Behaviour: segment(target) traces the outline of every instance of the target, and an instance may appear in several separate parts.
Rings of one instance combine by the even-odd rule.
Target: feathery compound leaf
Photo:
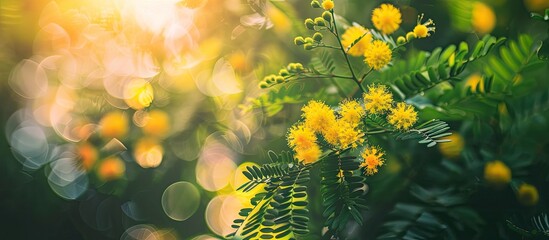
[[[264,165],[260,167],[255,166],[249,167],[251,166],[246,167],[246,170],[243,170],[243,173],[249,181],[241,185],[237,190],[247,192],[253,189],[260,184],[264,183],[268,183],[277,179],[287,174],[289,170],[297,166],[298,164],[291,154],[287,152],[282,152],[280,156],[276,155],[273,151],[269,151],[268,155],[272,162],[272,163]]]
[[[456,77],[463,72],[468,63],[472,62],[487,55],[493,47],[504,42],[503,38],[497,39],[494,37],[487,36],[475,44],[472,52],[469,51],[470,47],[464,42],[460,43],[459,46],[451,45],[443,49],[438,47],[430,53],[426,52],[420,52],[408,59],[404,59],[395,61],[393,67],[381,73],[380,77],[382,82],[390,82],[393,89],[403,99],[409,98],[421,92],[431,88],[444,81],[453,80],[460,80]]]
[[[530,36],[526,35],[520,35],[518,40],[509,41],[507,45],[499,47],[499,53],[490,56],[487,62],[486,73],[494,77],[494,91],[502,92],[503,91],[508,91],[513,84],[518,84],[521,80],[521,74],[530,71],[544,67],[546,67],[546,63],[536,57],[536,53],[534,47],[534,42]]]
[[[525,227],[517,226],[514,222],[510,220],[506,220],[507,226],[508,228],[524,237],[529,238],[534,238],[540,235],[545,237],[549,237],[549,219],[546,213],[541,214],[530,218],[530,222],[525,223],[530,230],[525,229]]]
[[[359,163],[355,161],[356,157],[343,157],[335,154],[325,159],[322,163],[321,172],[322,179],[321,186],[322,199],[324,208],[323,216],[327,218],[325,224],[331,232],[339,233],[344,230],[349,219],[354,219],[358,224],[362,224],[363,218],[361,213],[366,207],[365,200],[361,197],[365,192],[366,186],[362,175],[354,176],[353,171],[359,170]]]
[[[444,142],[448,142],[448,139],[440,139],[451,135],[451,133],[447,132],[450,128],[446,122],[441,121],[437,119],[432,120],[427,122],[405,132],[399,133],[396,134],[396,138],[400,140],[417,139],[422,139],[417,142],[423,144],[427,144],[427,147],[432,147],[439,143]]]
[[[272,162],[259,167],[248,167],[243,173],[250,181],[242,185],[239,189],[245,191],[249,191],[261,183],[265,184],[264,191],[257,194],[250,200],[253,208],[245,208],[241,210],[239,214],[242,218],[234,220],[232,227],[237,229],[226,237],[238,237],[244,239],[275,239],[285,237],[294,240],[296,235],[300,235],[308,233],[307,222],[308,222],[307,195],[307,188],[304,184],[310,181],[309,170],[297,162],[289,152],[283,152],[279,155],[269,150],[268,155]]]
[[[311,58],[310,65],[312,71],[320,74],[329,75],[335,74],[340,75],[349,75],[350,73],[348,67],[345,62],[341,54],[332,54],[331,51],[326,50],[322,50],[317,53]]]

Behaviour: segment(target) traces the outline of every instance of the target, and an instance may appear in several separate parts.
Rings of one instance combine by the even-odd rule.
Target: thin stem
[[[359,81],[359,83],[362,83],[365,79],[373,70],[373,68],[370,68],[369,71],[364,74]]]
[[[313,75],[311,76],[302,76],[296,77],[296,79],[300,79],[315,78],[336,78],[349,79],[353,79],[352,77],[336,75]]]
[[[369,131],[363,132],[367,135],[370,135],[379,134],[387,132],[387,130],[386,129],[382,129],[380,130]]]
[[[336,22],[336,18],[333,10],[333,8],[330,12],[332,16],[333,26],[333,30],[330,31],[336,36],[337,40],[337,41],[344,56],[354,81],[359,87],[362,91],[362,92],[366,92],[366,90],[360,83],[360,82],[356,76],[353,69],[348,56],[340,40]]]
[[[317,45],[319,46],[315,46],[315,48],[321,48],[322,47],[332,49],[337,49],[338,51],[339,48],[334,46],[326,45]]]

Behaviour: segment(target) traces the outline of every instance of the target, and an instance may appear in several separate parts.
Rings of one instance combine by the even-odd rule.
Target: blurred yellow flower
[[[134,157],[136,161],[141,167],[146,168],[153,168],[159,166],[162,161],[164,150],[162,146],[156,140],[149,138],[141,138],[136,142],[134,149]]]
[[[439,143],[438,146],[439,150],[443,156],[447,158],[452,159],[458,158],[463,150],[464,146],[464,140],[462,136],[458,133],[453,131],[451,135],[445,138],[450,140],[450,142]]]
[[[116,157],[111,157],[104,159],[100,164],[97,171],[97,173],[99,178],[104,181],[108,181],[115,180],[120,178],[124,175],[125,169],[125,164],[120,158]]]
[[[481,75],[478,73],[474,73],[469,76],[465,82],[465,86],[468,87],[470,87],[472,93],[473,92],[474,93],[478,91],[478,92],[483,93],[484,91],[484,84],[482,80],[482,75]]]
[[[547,0],[524,0],[524,3],[526,7],[529,11],[538,12],[540,12],[548,8],[549,8],[549,1]]]
[[[539,200],[539,194],[537,188],[534,186],[526,183],[522,183],[524,184],[521,184],[517,192],[517,200],[522,204],[526,206],[533,206],[537,204]]]
[[[307,105],[302,108],[303,115],[301,116],[305,118],[305,126],[311,129],[316,132],[322,132],[329,128],[331,124],[335,124],[336,118],[333,110],[328,106],[322,102],[314,100],[311,100]]]
[[[290,31],[292,27],[292,22],[284,12],[275,7],[270,7],[268,8],[267,9],[267,14],[269,17],[274,26],[274,30],[280,33],[286,33]]]
[[[390,114],[388,115],[388,119],[389,123],[396,127],[398,129],[406,130],[413,126],[417,120],[417,113],[412,106],[402,102],[399,102],[395,108],[390,109]]]
[[[148,113],[148,117],[146,118],[145,123],[142,128],[144,134],[151,136],[157,137],[161,138],[166,136],[169,132],[171,126],[170,121],[169,115],[165,112],[161,110],[153,110]]]
[[[341,42],[345,49],[349,48],[354,41],[358,39],[365,34],[366,34],[362,39],[350,48],[347,52],[349,55],[356,56],[363,56],[367,48],[371,45],[372,37],[371,33],[363,27],[358,25],[356,25],[346,29],[346,30],[341,37]]]
[[[358,101],[354,100],[344,100],[344,101],[340,103],[340,110],[341,120],[351,124],[352,126],[356,126],[360,123],[361,119],[365,114],[365,111]]]
[[[296,153],[295,158],[304,163],[307,164],[315,162],[320,158],[322,151],[321,153],[320,147],[316,144],[315,143],[312,147],[304,149],[296,149],[295,151]]]
[[[413,32],[416,38],[425,38],[429,36],[431,32],[435,32],[436,28],[434,27],[435,23],[434,24],[433,20],[429,19],[425,22],[423,23],[420,22],[423,20],[424,15],[422,13],[418,18],[417,25],[414,27]]]
[[[128,119],[124,113],[120,111],[114,111],[109,113],[108,113],[103,116],[99,123],[100,127],[100,135],[105,138],[121,138],[125,136],[129,130]]]
[[[484,177],[488,184],[492,185],[496,187],[501,187],[505,185],[511,181],[511,171],[507,165],[506,165],[502,162],[498,160],[497,160],[490,162],[485,165],[484,173]]]
[[[380,40],[375,40],[365,52],[364,54],[365,58],[365,62],[371,67],[376,70],[380,69],[387,65],[391,60],[392,56],[392,52],[388,44]]]
[[[362,159],[363,157],[363,161],[360,165],[360,167],[364,167],[365,173],[367,175],[372,175],[378,172],[378,168],[382,166],[384,164],[384,160],[383,158],[384,152],[379,149],[378,147],[373,146],[368,148],[366,148],[361,154]]]
[[[477,33],[482,34],[487,34],[491,32],[494,28],[496,24],[496,16],[493,10],[487,5],[481,2],[475,2],[473,6],[472,15],[472,24],[473,28]]]
[[[130,107],[136,110],[139,110],[150,106],[154,98],[154,94],[153,89],[150,83],[142,79],[135,79],[126,85],[124,95],[126,104]]]
[[[97,150],[94,146],[87,142],[85,142],[78,145],[77,148],[78,155],[83,168],[87,171],[89,171],[93,166],[98,158],[99,155]]]
[[[390,34],[397,30],[402,22],[401,15],[400,11],[391,4],[381,4],[381,6],[373,10],[372,16],[371,20],[375,28],[379,30],[385,34]]]
[[[391,106],[393,101],[392,94],[390,93],[385,85],[376,85],[372,84],[368,86],[368,91],[363,94],[364,101],[366,110],[371,114],[378,114],[382,113],[387,110],[389,110]]]
[[[333,9],[334,7],[334,2],[331,0],[325,0],[322,2],[322,6],[324,10],[328,11]]]
[[[234,69],[240,72],[245,72],[249,70],[250,68],[250,66],[248,62],[247,57],[245,53],[241,51],[237,51],[237,52],[232,53],[228,58],[229,63],[233,66]]]
[[[297,124],[299,125],[294,125],[290,130],[288,134],[288,139],[287,137],[289,147],[290,147],[294,149],[304,149],[313,147],[316,143],[317,138],[313,130],[304,126],[304,124]]]

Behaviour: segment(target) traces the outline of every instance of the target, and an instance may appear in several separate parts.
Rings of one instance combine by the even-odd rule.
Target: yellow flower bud
[[[318,42],[322,41],[323,37],[322,33],[318,32],[317,32],[312,36],[314,37],[312,37],[314,41]]]
[[[326,22],[325,22],[324,18],[320,17],[316,17],[318,18],[315,18],[314,23],[315,25],[319,26],[323,27],[321,26],[326,26]]]
[[[320,8],[321,6],[319,2],[320,1],[314,0],[310,2],[310,4],[312,8]]]
[[[311,18],[307,18],[304,23],[307,29],[312,30],[314,30],[315,23]]]
[[[498,160],[497,160],[490,162],[485,165],[484,173],[484,177],[487,183],[497,188],[501,188],[503,187],[511,181],[511,171],[507,165],[506,165],[502,162]]]
[[[333,9],[334,7],[334,2],[331,0],[324,0],[322,4],[322,7],[326,10],[328,11]]]
[[[406,35],[406,40],[409,41],[410,41],[416,38],[416,34],[413,32],[408,32]]]
[[[324,11],[322,15],[322,18],[328,22],[331,22],[332,20],[332,14],[328,11]]]
[[[524,184],[521,184],[517,192],[517,200],[522,204],[526,206],[532,206],[537,204],[539,200],[539,194],[537,188],[534,186],[526,183],[522,183]]]
[[[303,37],[299,36],[297,37],[295,37],[294,40],[294,44],[299,46],[300,45],[306,44],[305,43],[305,39]]]
[[[289,76],[290,75],[287,69],[282,69],[279,71],[279,75],[283,77]]]
[[[402,36],[399,36],[397,39],[397,44],[400,45],[401,45],[407,42],[406,38]]]
[[[313,44],[309,43],[307,43],[303,45],[305,50],[312,50],[314,48]]]

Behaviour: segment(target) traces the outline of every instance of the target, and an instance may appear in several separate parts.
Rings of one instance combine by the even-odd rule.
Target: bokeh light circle
[[[127,229],[121,237],[120,239],[123,240],[154,240],[158,239],[156,235],[156,230],[153,226],[145,224],[140,224],[131,227]]]
[[[228,147],[222,143],[215,137],[218,134],[214,133],[208,137],[197,162],[196,167],[196,176],[198,184],[208,191],[218,191],[226,187],[229,183],[234,174],[236,167],[234,160],[236,157],[234,152]]]
[[[240,209],[246,207],[246,201],[238,196],[234,195],[220,195],[213,198],[209,203],[206,209],[205,216],[208,227],[215,233],[221,236],[225,236],[229,234],[235,230],[231,227],[233,220],[239,217],[238,213]]]
[[[174,183],[167,188],[164,192],[162,196],[162,207],[166,215],[172,219],[178,221],[183,221],[187,219],[193,215],[196,211],[199,205],[200,199],[200,193],[196,187],[192,184],[188,182],[183,181]]]

